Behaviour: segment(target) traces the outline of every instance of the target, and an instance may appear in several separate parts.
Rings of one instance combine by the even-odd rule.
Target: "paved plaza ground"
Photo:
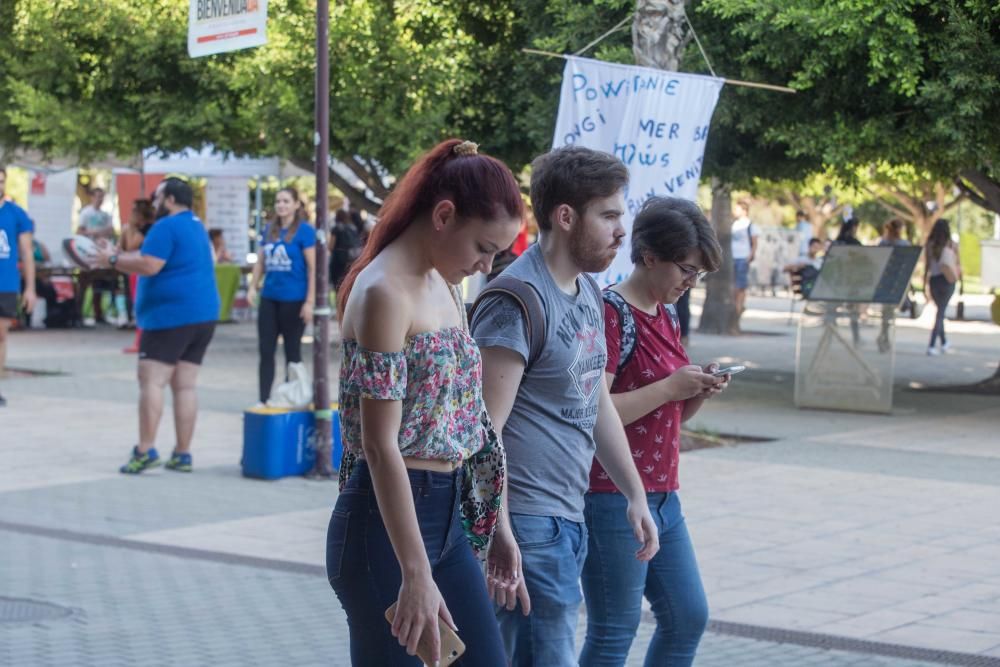
[[[932,358],[925,355],[931,308],[916,322],[901,322],[897,335],[895,408],[890,416],[799,410],[793,406],[796,328],[788,323],[788,300],[754,297],[740,338],[694,335],[690,350],[696,363],[716,359],[750,366],[725,395],[703,410],[691,426],[702,431],[758,437],[769,440],[693,451],[681,456],[682,499],[709,596],[712,621],[696,666],[835,666],[1000,665],[1000,401],[992,397],[916,391],[921,386],[968,382],[991,375],[1000,357],[1000,328],[986,321],[986,297],[969,297],[966,312],[975,321],[947,323],[956,354]],[[266,482],[241,477],[242,412],[256,397],[256,332],[250,323],[220,325],[202,373],[200,415],[194,443],[195,473],[187,475],[160,470],[135,478],[116,473],[136,439],[135,357],[120,354],[133,335],[108,329],[12,333],[8,366],[53,374],[7,377],[1,387],[9,402],[0,417],[0,665],[349,665],[345,618],[324,577],[325,532],[337,484],[294,479]],[[642,625],[628,665],[640,665],[652,622]],[[172,449],[169,410],[159,433],[160,452]],[[864,324],[862,342],[873,345],[878,323]]]

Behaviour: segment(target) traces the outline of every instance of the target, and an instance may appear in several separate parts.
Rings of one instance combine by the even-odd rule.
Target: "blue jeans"
[[[955,284],[950,282],[942,275],[937,275],[930,278],[929,285],[932,298],[936,306],[937,311],[931,335],[929,346],[934,347],[939,337],[942,345],[947,342],[945,336],[944,326],[948,304],[954,293],[955,289]]]
[[[409,656],[392,635],[384,615],[387,608],[397,601],[401,583],[401,572],[381,516],[368,467],[364,462],[359,462],[344,490],[340,493],[330,521],[327,542],[327,570],[329,581],[347,614],[352,665],[368,667],[420,667],[421,661],[416,656]],[[507,663],[492,604],[487,593],[483,572],[463,532],[460,508],[462,473],[460,469],[454,473],[409,470],[408,475],[421,534],[436,584],[467,648],[465,656],[453,664],[497,667],[505,667]]]
[[[674,667],[691,665],[708,620],[708,607],[693,548],[684,520],[678,495],[674,493],[647,493],[650,511],[659,531],[660,550],[650,563],[639,562],[634,555],[639,546],[626,519],[627,501],[621,493],[588,493],[586,497],[586,520],[589,532],[589,550],[582,577],[588,622],[585,644],[580,659],[580,667],[624,665],[640,621],[643,595],[649,600],[656,620],[656,628],[645,656],[645,667]]]
[[[504,642],[512,667],[576,667],[575,632],[582,600],[579,579],[587,549],[587,529],[585,525],[562,518],[511,513],[510,519],[514,535],[521,551],[523,573],[532,605],[531,615],[524,617],[519,606],[514,610],[498,609],[497,616]]]

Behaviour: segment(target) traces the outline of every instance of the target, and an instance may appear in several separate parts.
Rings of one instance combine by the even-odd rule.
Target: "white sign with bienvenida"
[[[624,162],[630,172],[630,182],[626,190],[625,228],[629,235],[610,268],[596,277],[603,286],[625,279],[632,269],[629,248],[632,220],[645,201],[652,196],[671,196],[695,201],[710,122],[724,79],[598,61],[568,56],[564,72],[559,110],[552,147],[579,145],[613,154]]]
[[[188,52],[191,57],[198,57],[259,46],[267,43],[266,28],[268,0],[190,0],[188,42]]]

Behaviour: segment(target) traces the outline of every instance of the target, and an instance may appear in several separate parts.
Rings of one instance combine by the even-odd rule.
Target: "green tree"
[[[765,80],[785,80],[800,93],[769,115],[767,123],[753,123],[752,131],[765,140],[786,143],[791,157],[814,156],[850,181],[859,167],[878,163],[893,168],[912,168],[936,181],[956,181],[972,201],[1000,213],[1000,13],[992,0],[904,0],[892,3],[854,0],[785,0],[781,2],[754,2],[750,0],[704,0],[699,7],[717,29],[726,26],[735,49],[729,49],[744,79],[755,73]],[[993,389],[1000,387],[1000,369],[991,381]]]
[[[474,38],[461,27],[460,3],[401,2],[349,0],[332,5],[330,27],[331,97],[331,155],[349,168],[362,184],[360,188],[331,169],[331,181],[358,205],[374,211],[388,192],[394,175],[399,174],[416,154],[455,130],[449,119],[454,115],[456,101],[470,77],[474,76]],[[266,153],[283,154],[302,166],[313,168],[313,66],[314,18],[310,3],[290,0],[272,3],[268,46],[248,53],[237,64],[232,76],[245,103],[244,114],[259,121]]]
[[[790,74],[788,84],[800,91],[787,110],[759,129],[765,137],[786,142],[792,155],[815,155],[848,178],[859,165],[884,164],[894,167],[910,167],[946,183],[958,176],[982,204],[1000,212],[1000,184],[996,170],[1000,153],[1000,12],[990,0],[906,0],[896,3],[850,0],[789,0],[781,3],[738,0],[704,0],[700,10],[728,25],[743,47],[735,56],[741,68]]]
[[[4,3],[10,22],[3,38],[4,68],[2,86],[5,96],[0,126],[8,128],[2,137],[6,148],[31,147],[50,155],[73,156],[85,162],[114,155],[129,159],[150,145],[166,151],[213,142],[227,149],[252,153],[259,145],[253,127],[245,124],[238,97],[231,89],[229,71],[236,54],[192,61],[186,54],[187,5],[170,0],[108,0],[98,3],[87,0],[63,0],[57,3]]]
[[[280,155],[312,169],[315,4],[306,0],[273,0],[269,4],[269,42],[265,47],[194,59],[186,54],[187,4],[176,0],[67,0],[57,3],[4,2],[0,7],[11,29],[0,36],[3,69],[0,84],[6,103],[0,111],[0,138],[5,148],[31,147],[53,156],[75,156],[84,163],[112,154],[130,158],[149,146],[165,151],[211,143],[219,149],[261,155]],[[475,132],[488,150],[524,164],[536,133],[517,125],[513,113],[492,115],[510,94],[493,65],[502,65],[522,33],[512,31],[517,20],[514,3],[410,2],[347,0],[335,4],[331,12],[331,154],[354,174],[350,179],[331,169],[331,181],[358,205],[375,211],[394,180],[418,152],[452,133]]]

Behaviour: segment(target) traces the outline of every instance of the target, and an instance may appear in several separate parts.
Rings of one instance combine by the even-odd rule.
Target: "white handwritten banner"
[[[625,279],[632,269],[629,251],[632,220],[647,198],[654,196],[669,196],[696,199],[709,123],[723,85],[724,79],[569,57],[565,67],[553,146],[580,145],[613,154],[625,163],[630,173],[630,183],[626,190],[626,213],[624,221],[628,236],[622,249],[609,269],[596,277],[603,286]]]

